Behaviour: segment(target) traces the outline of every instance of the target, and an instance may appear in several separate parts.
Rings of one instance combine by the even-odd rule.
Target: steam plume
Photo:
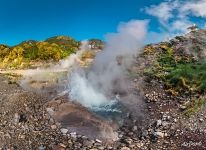
[[[70,77],[70,81],[69,85],[70,95],[71,99],[75,100],[85,106],[90,108],[97,107],[108,104],[108,102],[111,102],[111,97],[117,89],[116,95],[120,92],[125,92],[127,87],[125,84],[125,74],[127,73],[126,69],[132,62],[133,55],[137,54],[139,49],[143,46],[145,37],[147,32],[147,28],[148,20],[133,20],[126,23],[122,23],[118,26],[117,33],[111,33],[106,35],[106,45],[103,51],[98,54],[95,59],[93,66],[87,71],[78,68],[74,70]]]
[[[47,82],[53,83],[52,82],[52,81],[56,83],[57,82],[61,82],[62,79],[59,78],[61,78],[60,74],[64,72],[70,72],[70,70],[81,62],[81,60],[80,60],[82,55],[86,50],[90,50],[90,48],[87,40],[81,42],[81,46],[79,50],[74,54],[72,54],[65,59],[59,61],[58,64],[50,64],[50,67],[44,68],[46,67],[43,67],[35,69],[22,70],[19,72],[18,73],[22,75],[23,75],[24,78],[20,81],[22,82],[20,83],[23,88],[29,90],[38,90],[39,87],[40,89],[41,93],[42,91],[42,87],[41,85],[43,83],[47,84]],[[36,86],[36,89],[32,87],[31,83],[37,83],[38,86],[38,89]],[[58,91],[59,90],[61,91],[64,89],[60,88],[60,89],[56,87]],[[61,85],[60,83],[57,85],[62,86],[64,85]],[[41,84],[39,84],[38,83],[38,82],[41,83]]]

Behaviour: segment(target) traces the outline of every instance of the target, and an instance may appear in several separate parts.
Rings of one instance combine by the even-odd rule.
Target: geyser
[[[71,77],[70,84],[70,95],[72,99],[76,100],[83,105],[90,108],[99,106],[104,105],[108,103],[108,99],[103,94],[98,91],[98,89],[93,88],[93,86],[88,82],[90,81],[86,79],[84,75],[76,72],[74,72]]]
[[[120,92],[127,92],[128,83],[126,78],[127,68],[131,65],[134,55],[138,54],[138,50],[143,46],[145,37],[147,32],[147,28],[148,20],[132,20],[127,23],[122,23],[118,26],[117,33],[111,33],[106,35],[106,43],[105,47],[102,51],[98,53],[95,59],[93,65],[89,69],[85,70],[79,67],[75,68],[69,76],[69,94],[71,99],[80,103],[85,107],[94,108],[106,108],[102,106],[114,105],[116,101],[120,100],[119,98],[115,98],[115,95],[120,94]],[[121,99],[122,102],[125,101]],[[129,99],[126,100],[129,101]]]

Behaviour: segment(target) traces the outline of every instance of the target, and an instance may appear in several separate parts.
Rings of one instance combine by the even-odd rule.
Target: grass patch
[[[153,65],[146,69],[144,73],[148,76],[150,77],[159,79],[164,82],[167,89],[168,90],[173,92],[171,93],[177,93],[183,90],[187,90],[191,92],[196,92],[205,93],[206,91],[206,63],[204,60],[200,60],[195,62],[191,57],[187,56],[178,56],[171,47],[165,46],[164,46],[161,53],[157,56],[156,61]]]
[[[177,65],[166,77],[166,78],[173,87],[178,88],[185,88],[190,90],[193,91],[201,92],[201,93],[206,91],[206,63],[205,61],[201,61],[203,62],[200,62],[184,64]]]
[[[187,109],[185,110],[183,114],[188,117],[190,117],[196,113],[200,110],[202,106],[206,105],[206,99],[197,99],[199,100],[194,100],[187,105]]]

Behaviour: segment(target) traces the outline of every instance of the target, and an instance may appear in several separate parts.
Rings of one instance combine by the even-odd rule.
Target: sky
[[[131,20],[148,20],[149,22],[148,31],[149,39],[158,36],[156,39],[162,40],[163,38],[180,33],[185,32],[184,28],[193,23],[193,19],[203,27],[206,16],[206,12],[204,8],[206,8],[206,0],[189,0],[185,1],[177,0],[170,0],[166,1],[160,0],[0,0],[0,43],[9,45],[11,46],[19,43],[25,40],[43,40],[49,37],[60,35],[65,35],[70,36],[78,40],[82,40],[96,38],[104,40],[107,33],[116,32],[118,24],[121,22],[127,22]]]

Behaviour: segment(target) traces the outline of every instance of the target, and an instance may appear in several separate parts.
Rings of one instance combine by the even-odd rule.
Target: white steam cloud
[[[83,105],[91,108],[95,107],[99,107],[103,105],[107,105],[111,101],[114,90],[116,93],[114,94],[119,94],[119,92],[126,92],[127,86],[125,80],[125,74],[127,73],[126,69],[132,62],[133,55],[137,54],[139,49],[143,46],[145,37],[147,33],[147,28],[148,20],[133,20],[126,23],[121,23],[118,28],[117,33],[111,33],[106,35],[106,45],[102,52],[98,53],[95,59],[92,67],[88,70],[83,70],[79,68],[74,70],[70,77],[69,87],[71,99],[77,101]]]
[[[21,81],[21,83],[20,83],[23,88],[29,90],[36,90],[42,92],[43,92],[42,86],[43,87],[51,86],[52,81],[54,84],[54,85],[58,83],[59,86],[63,86],[61,88],[59,87],[55,89],[60,90],[57,92],[62,92],[64,86],[62,85],[65,83],[63,83],[66,78],[66,76],[64,77],[63,75],[67,75],[64,73],[69,72],[74,68],[80,64],[84,62],[81,61],[82,54],[86,51],[90,50],[91,49],[88,43],[88,41],[83,41],[82,40],[80,49],[75,53],[70,55],[65,59],[60,60],[57,64],[50,64],[50,66],[46,68],[45,67],[41,67],[36,69],[20,70],[16,70],[18,71],[16,73],[20,74],[24,77]]]
[[[66,59],[60,60],[60,62],[56,65],[51,67],[54,68],[59,69],[57,68],[66,69],[70,69],[80,63],[81,63],[81,59],[80,61],[82,55],[85,51],[90,50],[90,47],[87,40],[85,40],[81,42],[81,44],[80,48],[76,53],[69,55]]]
[[[96,107],[100,106],[108,101],[105,96],[94,88],[93,87],[85,77],[80,74],[76,72],[72,74],[72,79],[70,81],[71,88],[70,95],[71,95],[73,99],[75,99],[82,104],[87,107]]]

